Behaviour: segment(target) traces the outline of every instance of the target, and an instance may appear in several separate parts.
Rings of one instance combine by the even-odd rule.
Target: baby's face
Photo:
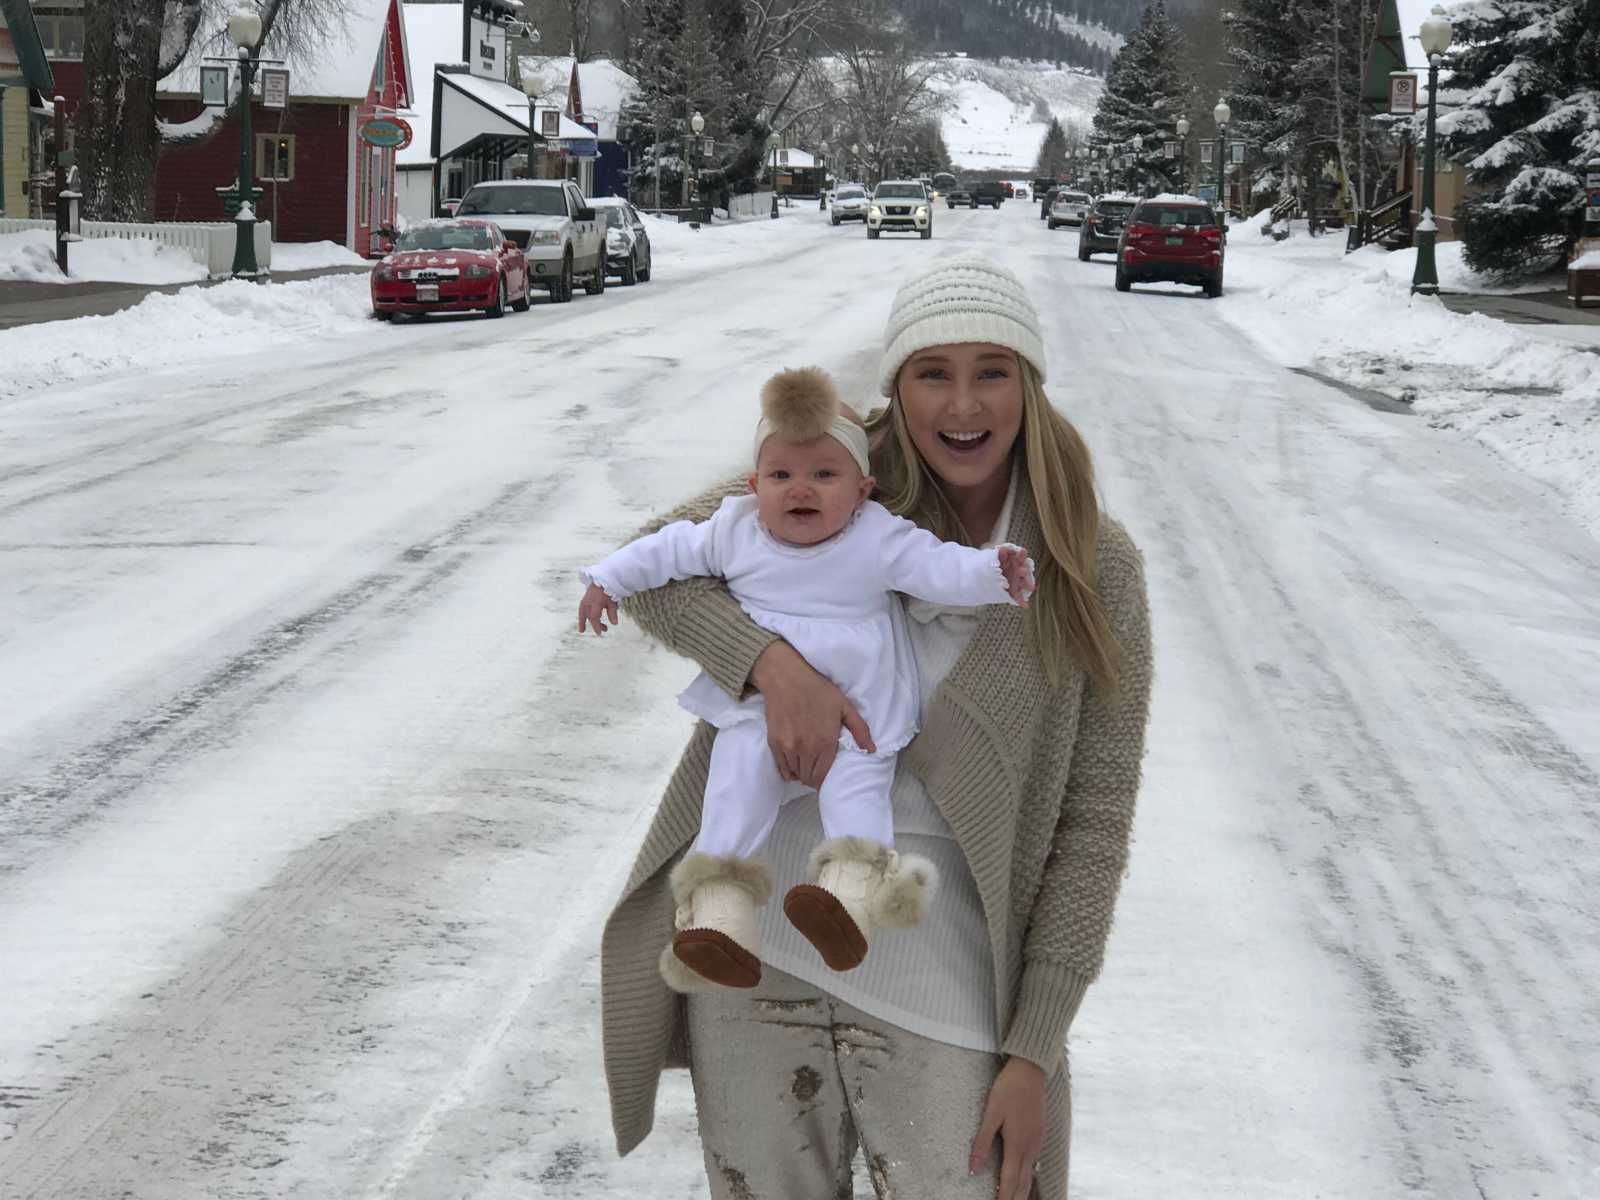
[[[773,536],[802,546],[820,543],[843,529],[861,503],[870,496],[875,480],[863,476],[851,455],[837,439],[826,435],[805,443],[786,443],[770,436],[761,447],[756,471],[749,476],[750,488],[757,494],[760,519]]]

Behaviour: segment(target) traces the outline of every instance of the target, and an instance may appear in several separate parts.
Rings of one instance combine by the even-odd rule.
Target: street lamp
[[[820,140],[817,147],[819,159],[818,163],[819,175],[818,180],[819,210],[825,210],[827,201],[827,163],[830,150],[829,142],[825,138]]]
[[[1129,179],[1130,187],[1137,192],[1142,190],[1142,181],[1143,171],[1139,161],[1142,157],[1144,142],[1143,136],[1136,133],[1131,140],[1133,151]]]
[[[771,154],[772,203],[770,215],[773,220],[779,218],[777,191],[777,153],[781,140],[778,132],[774,131],[769,136],[767,143]]]
[[[705,126],[705,119],[697,109],[691,116],[688,122],[688,130],[693,136],[687,140],[684,148],[683,207],[689,207],[691,184],[691,174],[699,146],[699,137]],[[697,172],[693,189],[695,199],[698,200]]]
[[[1417,226],[1417,255],[1411,292],[1435,296],[1439,290],[1435,254],[1437,228],[1433,210],[1435,199],[1436,100],[1438,72],[1442,56],[1451,44],[1453,31],[1441,6],[1435,5],[1420,29],[1420,42],[1429,62],[1429,82],[1421,218]]]
[[[1187,185],[1187,137],[1191,127],[1189,120],[1185,117],[1179,117],[1175,127],[1180,140],[1180,179],[1179,183],[1180,191],[1186,191]]]
[[[259,279],[261,273],[256,259],[254,227],[257,221],[251,200],[254,194],[252,164],[251,94],[255,60],[251,52],[259,43],[262,31],[261,17],[252,7],[242,7],[229,16],[227,26],[229,35],[236,47],[241,77],[240,118],[241,133],[238,207],[235,217],[236,242],[232,273],[235,278]]]
[[[1217,179],[1218,184],[1217,191],[1220,215],[1219,220],[1225,229],[1227,216],[1227,205],[1225,171],[1226,147],[1226,129],[1231,120],[1231,109],[1224,98],[1220,98],[1213,111],[1213,116],[1218,129],[1217,146],[1217,158],[1218,162]]]
[[[536,107],[540,94],[541,81],[533,71],[525,71],[520,78],[521,88],[528,101],[527,174],[530,179],[535,178]]]

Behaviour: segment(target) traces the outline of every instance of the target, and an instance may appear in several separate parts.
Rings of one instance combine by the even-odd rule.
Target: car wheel
[[[1128,292],[1131,288],[1131,281],[1119,260],[1116,270],[1115,277],[1115,288],[1120,292]]]
[[[1222,280],[1219,276],[1218,278],[1203,285],[1204,294],[1209,298],[1215,299],[1221,297],[1223,293],[1223,284]]]
[[[650,282],[653,272],[653,259],[647,254],[644,266],[640,269],[639,278],[641,282]]]
[[[921,238],[924,240],[932,239],[933,233],[931,226],[921,231]]]
[[[512,309],[517,312],[527,312],[531,306],[531,279],[525,270],[523,280],[524,285],[520,298],[511,302]]]
[[[494,319],[504,317],[507,305],[507,286],[505,276],[503,272],[498,276],[496,295],[493,304],[485,310],[486,317]]]
[[[876,240],[879,236],[879,231],[868,226],[867,233],[867,237],[872,240]]]
[[[381,322],[391,322],[395,314],[391,311],[384,311],[374,310],[372,316],[377,320]]]
[[[585,290],[587,295],[600,295],[604,293],[606,284],[606,275],[603,254],[593,274],[585,281]]]
[[[631,251],[620,272],[621,284],[626,287],[635,285],[639,280],[640,276],[635,253]]]
[[[840,220],[836,213],[830,217],[830,224],[836,228],[840,223]]]
[[[1080,262],[1090,262],[1091,253],[1088,248],[1080,244],[1078,251],[1078,258]]]
[[[571,257],[569,253],[563,260],[560,275],[550,284],[550,296],[553,303],[569,303],[573,297],[573,267]]]

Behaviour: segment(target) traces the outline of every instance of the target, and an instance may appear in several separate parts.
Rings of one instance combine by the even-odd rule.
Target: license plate
[[[418,302],[436,302],[439,298],[439,288],[437,284],[418,284],[416,288],[416,298]]]
[[[1176,236],[1168,236],[1165,243],[1169,246],[1182,246],[1186,240],[1180,235]]]

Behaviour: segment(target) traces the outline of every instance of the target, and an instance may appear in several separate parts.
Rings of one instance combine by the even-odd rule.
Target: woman
[[[886,329],[879,384],[890,403],[869,421],[878,500],[943,537],[976,545],[1007,541],[1028,546],[1039,567],[1031,609],[938,610],[909,604],[908,626],[923,680],[923,730],[902,755],[894,796],[896,838],[939,862],[943,888],[924,931],[888,940],[855,971],[836,975],[789,940],[780,917],[763,925],[763,982],[752,994],[679,996],[665,987],[656,960],[674,925],[667,873],[695,835],[713,730],[700,725],[675,773],[603,939],[602,995],[606,1066],[619,1152],[627,1154],[649,1133],[660,1070],[690,1065],[712,1195],[719,1200],[815,1200],[852,1194],[849,1174],[856,1147],[864,1150],[878,1196],[1058,1200],[1066,1194],[1070,1105],[1065,1038],[1087,987],[1099,972],[1127,853],[1148,712],[1151,650],[1141,558],[1125,531],[1099,514],[1088,451],[1076,432],[1044,398],[1045,356],[1036,309],[1012,273],[972,257],[941,262],[900,287]],[[836,687],[745,616],[719,581],[696,579],[633,598],[627,608],[650,635],[698,664],[733,697],[755,687],[765,697],[770,743],[781,772],[814,788],[828,772],[841,724],[867,749],[872,735]],[[778,879],[802,871],[815,801],[787,804],[769,845]],[[729,483],[661,519],[704,519],[739,483]]]

